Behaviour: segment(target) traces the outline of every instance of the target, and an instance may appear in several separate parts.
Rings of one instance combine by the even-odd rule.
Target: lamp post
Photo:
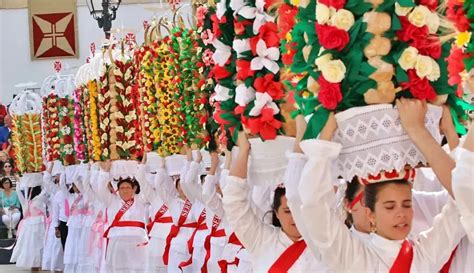
[[[102,28],[105,34],[106,39],[110,39],[110,33],[112,25],[112,21],[116,19],[116,13],[120,5],[121,0],[86,0],[90,13],[93,17],[98,22],[99,28]]]

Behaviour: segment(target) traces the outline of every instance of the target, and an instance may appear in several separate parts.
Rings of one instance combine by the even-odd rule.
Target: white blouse
[[[332,174],[332,165],[334,160],[338,155],[341,149],[340,144],[319,140],[306,140],[301,143],[302,149],[308,157],[308,161],[305,165],[299,185],[295,185],[302,202],[301,206],[297,207],[289,201],[291,211],[300,210],[303,221],[301,222],[295,219],[298,226],[304,226],[309,231],[303,235],[308,245],[313,252],[321,256],[324,263],[329,267],[337,272],[388,272],[399,252],[402,241],[387,240],[373,233],[365,243],[351,232],[339,218],[333,208],[335,201],[335,195],[332,182],[335,178]],[[436,217],[432,229],[420,234],[412,241],[414,252],[411,272],[435,272],[441,268],[463,235],[463,231],[459,223],[459,218],[454,201],[450,200],[443,210],[440,216]],[[288,200],[295,196],[287,195]]]
[[[474,173],[474,153],[463,148],[459,147],[454,152],[456,162],[456,166],[452,173],[452,184],[453,192],[461,217],[461,222],[471,243],[474,243],[474,185],[473,181]]]
[[[281,229],[264,223],[256,215],[251,208],[248,196],[249,187],[246,180],[232,176],[227,177],[227,184],[224,190],[223,197],[223,203],[227,219],[233,228],[238,238],[250,254],[252,261],[254,272],[267,272],[284,251],[293,244],[293,243]],[[314,258],[307,247],[288,272],[326,272]]]
[[[133,204],[125,213],[121,218],[120,221],[134,221],[146,223],[146,219],[147,203],[143,193],[148,191],[147,183],[144,180],[144,174],[145,168],[144,164],[139,166],[137,181],[139,182],[141,189],[140,193],[135,195]],[[119,196],[110,192],[107,185],[110,180],[110,176],[109,173],[101,171],[99,175],[99,180],[98,195],[107,208],[107,215],[108,225],[111,225],[116,215],[125,203]],[[109,232],[108,236],[109,238],[121,236],[142,236],[145,242],[148,238],[146,229],[138,227],[112,227]]]

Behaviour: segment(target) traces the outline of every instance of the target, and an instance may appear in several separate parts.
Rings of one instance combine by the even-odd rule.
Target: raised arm
[[[254,253],[259,251],[261,246],[273,236],[277,233],[276,229],[263,223],[255,214],[251,208],[251,202],[248,197],[249,187],[247,180],[246,182],[248,158],[250,150],[250,145],[244,132],[240,132],[238,138],[239,153],[232,167],[229,175],[227,179],[227,184],[223,191],[223,203],[226,217],[237,236],[247,250]]]
[[[219,162],[219,160],[217,152],[211,152],[211,167],[209,173],[206,177],[203,186],[203,190],[202,195],[205,202],[206,206],[210,209],[217,215],[221,218],[225,217],[224,216],[224,211],[222,203],[222,199],[217,192],[216,188],[218,184],[218,181],[216,175],[217,169]]]
[[[154,186],[159,197],[167,204],[171,204],[174,199],[178,194],[176,188],[172,179],[168,174],[165,167],[165,160],[164,158],[161,162],[160,168],[158,169],[154,179]]]
[[[109,174],[111,167],[111,163],[112,162],[109,161],[105,162],[100,162],[100,172],[98,176],[98,189],[97,194],[99,198],[106,206],[110,205],[115,195],[110,192],[108,186],[108,184],[111,178],[110,173]]]
[[[457,206],[461,215],[461,222],[466,232],[471,243],[474,243],[474,182],[473,184],[474,171],[474,122],[471,126],[463,146],[457,149],[455,153],[456,163],[456,167],[453,171],[453,193],[456,199]]]
[[[181,186],[187,198],[193,203],[196,201],[203,203],[205,202],[202,196],[202,187],[200,183],[200,176],[202,169],[202,164],[201,166],[202,158],[202,154],[197,150],[197,155],[195,160],[193,160],[192,151],[189,149],[187,149],[187,156],[189,167],[184,177],[184,180],[181,180]]]
[[[295,211],[300,210],[300,217],[295,217],[296,225],[303,228],[303,236],[310,249],[313,251],[316,256],[320,254],[323,262],[330,268],[336,271],[356,270],[371,268],[369,263],[370,259],[367,258],[368,250],[357,238],[353,238],[350,232],[333,208],[335,203],[335,193],[333,187],[333,182],[336,177],[332,173],[333,160],[339,155],[341,149],[341,145],[330,141],[336,128],[335,118],[332,113],[328,121],[321,133],[318,140],[314,139],[302,141],[300,145],[308,160],[303,169],[298,187],[298,192],[301,202],[301,207],[294,207],[295,203],[290,204],[291,211]],[[290,196],[293,194],[290,189]]]
[[[396,104],[399,111],[402,125],[407,133],[415,144],[421,151],[440,182],[452,197],[452,182],[451,173],[455,166],[455,162],[442,148],[432,136],[424,125],[424,121],[427,111],[427,106],[426,102],[414,99],[406,99],[402,98],[396,101]],[[449,112],[449,108],[444,108],[444,112],[443,119],[451,119]],[[446,123],[449,122],[445,120],[442,122]],[[453,125],[451,130],[455,130]],[[445,127],[450,128],[446,124]]]
[[[153,199],[154,194],[154,190],[150,185],[149,181],[148,180],[149,174],[147,174],[146,166],[147,158],[146,153],[145,153],[142,160],[141,164],[138,165],[137,176],[137,180],[140,186],[140,192],[138,196],[143,202],[147,203],[151,203]]]

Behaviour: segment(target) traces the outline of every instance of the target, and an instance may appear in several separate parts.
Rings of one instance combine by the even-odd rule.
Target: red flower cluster
[[[448,0],[447,3],[446,18],[451,22],[453,22],[456,27],[458,31],[462,32],[466,31],[470,29],[470,23],[464,11],[463,4],[464,1],[456,0]]]
[[[278,10],[278,23],[279,35],[280,39],[285,39],[286,35],[292,30],[296,23],[296,16],[298,12],[298,8],[294,6],[287,4],[283,4]]]
[[[278,47],[280,44],[280,39],[278,35],[278,29],[277,25],[273,22],[268,22],[261,26],[261,27],[259,31],[259,34],[250,38],[250,45],[252,52],[253,55],[257,55],[256,50],[256,46],[259,40],[263,40],[268,48],[271,47]]]
[[[335,28],[337,27],[327,25],[323,25],[316,23],[315,27],[318,38],[321,45],[326,49],[334,49],[338,51],[342,51],[348,44],[350,40],[350,37],[347,31],[341,29]]]
[[[439,1],[437,0],[420,0],[419,3],[420,5],[424,5],[425,6],[433,12],[435,12],[439,4]]]
[[[284,94],[281,82],[279,81],[274,81],[274,75],[269,73],[262,77],[257,78],[254,82],[254,86],[257,92],[265,93],[265,92],[269,94],[272,98],[274,100],[279,100],[283,98]]]
[[[406,72],[408,72],[409,82],[402,82],[401,85],[404,90],[408,89],[415,98],[422,100],[431,100],[429,101],[435,100],[437,95],[434,89],[427,78],[420,79],[416,73],[415,69],[411,69]]]
[[[268,140],[275,139],[278,131],[282,127],[282,122],[276,119],[273,113],[273,109],[266,107],[262,109],[260,116],[256,117],[251,117],[246,120],[245,124],[252,134],[257,134],[261,136],[264,140]],[[244,124],[244,118],[243,121]]]
[[[336,109],[337,105],[342,101],[342,95],[340,83],[331,83],[326,80],[323,76],[324,75],[320,75],[318,79],[318,82],[320,86],[320,89],[318,93],[318,99],[321,104],[327,109],[332,110]]]
[[[465,65],[463,60],[469,57],[469,54],[464,54],[462,49],[454,46],[451,49],[450,54],[447,59],[447,67],[449,79],[448,82],[451,85],[457,85],[456,95],[460,97],[463,95],[462,80],[460,73],[465,70]]]
[[[410,23],[406,16],[400,16],[401,30],[397,31],[396,34],[401,41],[406,42],[411,46],[417,48],[420,54],[432,57],[432,58],[437,59],[441,57],[441,43],[439,37],[429,34],[428,26],[418,27]]]
[[[346,2],[345,0],[318,0],[318,2],[323,4],[329,7],[332,7],[336,9],[336,10],[341,9],[345,6]]]

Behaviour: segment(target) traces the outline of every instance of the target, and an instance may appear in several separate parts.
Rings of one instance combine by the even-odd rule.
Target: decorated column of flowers
[[[113,83],[109,83],[110,79],[114,80],[112,65],[106,62],[101,68],[100,75],[100,80],[98,84],[97,108],[98,112],[98,134],[100,142],[99,159],[95,159],[103,161],[110,159],[110,154],[111,140],[109,135],[111,128],[110,124],[111,120],[110,113],[111,115],[112,100],[115,100],[115,90],[110,91],[110,86],[113,86]]]
[[[59,132],[59,116],[58,112],[59,104],[57,94],[52,93],[47,96],[43,98],[43,109],[42,113],[43,127],[44,140],[46,152],[46,157],[48,161],[58,160],[60,156],[60,151],[59,153],[60,145],[60,140],[58,136]]]
[[[207,38],[212,44],[214,48],[212,58],[214,62],[212,73],[215,83],[214,93],[211,98],[215,109],[213,114],[214,118],[220,127],[220,134],[219,138],[222,143],[226,143],[229,147],[236,141],[238,131],[242,128],[239,117],[234,111],[237,105],[234,100],[235,92],[234,77],[236,73],[236,56],[232,48],[234,37],[234,28],[239,26],[234,24],[233,18],[233,11],[230,7],[230,0],[221,0],[216,5],[216,12],[211,15],[212,29],[206,32]]]
[[[202,84],[203,76],[198,68],[200,64],[201,54],[198,50],[197,33],[192,29],[175,28],[172,37],[174,49],[179,54],[179,76],[180,80],[178,83],[181,93],[178,99],[181,104],[181,110],[184,115],[185,121],[184,125],[185,127],[183,142],[188,145],[199,149],[203,147],[208,140],[208,136],[205,130],[205,125],[207,121],[207,115],[204,106],[208,103],[208,99],[205,93],[201,92],[199,85]]]
[[[158,107],[158,114],[159,124],[155,136],[158,141],[157,147],[157,151],[160,156],[167,156],[179,153],[183,144],[184,122],[184,116],[180,110],[180,104],[177,100],[179,97],[179,89],[178,84],[180,80],[179,75],[178,53],[173,48],[173,40],[168,36],[157,42],[157,64],[155,72],[155,81],[157,93]]]
[[[450,108],[457,132],[461,134],[467,133],[461,121],[467,119],[466,111],[474,108],[463,100],[464,92],[460,86],[464,85],[451,76],[456,73],[450,69],[457,65],[447,63],[457,58],[456,47],[463,47],[470,39],[470,34],[466,32],[466,18],[462,16],[462,12],[458,13],[457,23],[453,24],[461,28],[455,42],[445,36],[446,29],[440,29],[440,20],[438,12],[440,4],[436,1],[421,0],[395,5],[395,12],[400,23],[400,27],[396,34],[399,41],[395,45],[394,59],[397,66],[396,70],[398,83],[406,90],[410,92],[407,96],[424,99],[436,105],[447,104]],[[448,2],[447,18],[452,18],[455,7]],[[472,66],[472,61],[465,63],[469,71]],[[443,43],[440,36],[448,42]]]
[[[238,104],[234,112],[240,114],[241,121],[245,129],[249,130],[251,134],[260,136],[264,140],[274,139],[281,131],[283,119],[281,115],[279,104],[283,102],[284,90],[280,80],[280,41],[277,24],[269,9],[270,2],[263,0],[251,1],[231,0],[230,5],[234,12],[235,38],[232,46],[237,55],[236,65],[237,75],[235,81],[236,89],[234,101]]]
[[[215,137],[218,132],[219,125],[217,123],[213,118],[208,118],[212,116],[214,107],[213,103],[210,99],[215,87],[215,82],[213,76],[213,69],[214,65],[213,56],[213,49],[212,42],[214,38],[212,30],[212,17],[216,12],[215,7],[208,5],[202,5],[197,8],[196,16],[197,18],[197,33],[201,39],[198,39],[199,45],[198,51],[200,58],[198,62],[199,73],[203,75],[203,79],[199,82],[198,87],[203,95],[205,95],[208,102],[204,104],[206,117],[206,122],[205,126],[209,139],[208,143],[206,148],[211,151],[217,149],[217,144],[215,141]]]
[[[88,109],[86,109],[87,103],[85,94],[86,89],[85,85],[81,85],[75,89],[73,96],[74,96],[74,148],[76,155],[77,159],[83,162],[88,162],[89,158],[88,153],[88,136],[90,137],[87,132],[88,128],[88,124],[85,122],[89,119],[87,115],[88,113]]]
[[[450,53],[447,59],[448,64],[447,68],[448,70],[449,84],[453,86],[457,86],[456,94],[460,99],[465,94],[474,93],[474,74],[473,70],[474,64],[474,41],[472,38],[472,28],[471,24],[474,20],[474,6],[472,1],[449,0],[447,3],[446,18],[452,23],[451,36],[455,36]],[[452,96],[451,100],[455,99],[455,103],[451,103],[452,107],[456,110],[457,115],[453,115],[457,131],[462,134],[466,133],[466,129],[461,124],[460,119],[467,120],[468,118],[466,114],[467,110],[474,110],[472,106],[467,103]]]
[[[37,113],[28,113],[21,115],[12,115],[12,141],[16,156],[15,157],[15,163],[20,173],[32,173],[44,171],[44,167],[42,163],[42,150],[41,115]]]
[[[143,155],[143,149],[142,136],[140,127],[139,98],[139,93],[138,86],[134,83],[135,68],[133,61],[129,56],[123,55],[115,61],[109,72],[109,93],[111,106],[108,114],[110,118],[109,136],[110,146],[110,159],[129,159],[134,160]],[[103,147],[104,151],[107,147]]]
[[[99,112],[98,103],[99,94],[98,85],[96,80],[90,80],[87,84],[87,88],[84,95],[84,100],[86,105],[87,105],[85,114],[86,124],[88,124],[86,132],[89,132],[89,136],[92,136],[89,139],[89,150],[90,156],[93,161],[101,161],[101,149],[102,145],[101,142]]]
[[[368,89],[376,87],[376,83],[368,77],[375,69],[367,63],[367,58],[363,56],[365,49],[373,35],[366,32],[367,24],[363,19],[363,14],[373,8],[371,3],[359,1],[299,1],[298,7],[297,23],[291,33],[292,39],[296,45],[291,72],[305,75],[297,82],[295,97],[299,107],[299,112],[306,116],[311,116],[305,138],[315,137],[326,122],[329,112],[346,106],[342,106],[343,96],[347,96],[349,102],[363,103],[363,95]]]
[[[72,99],[67,96],[66,97],[58,99],[58,103],[59,127],[59,131],[58,136],[60,140],[60,147],[59,151],[60,155],[60,160],[64,166],[73,165],[79,163],[76,159],[76,153],[74,149],[74,103]]]
[[[141,106],[143,112],[144,124],[142,130],[146,141],[145,145],[147,150],[154,150],[155,137],[153,132],[155,132],[158,125],[156,92],[153,69],[156,60],[154,51],[156,43],[150,43],[142,46],[136,50],[134,58],[137,66],[139,68],[137,72],[136,79],[138,83],[142,101]],[[148,26],[144,31],[148,32]]]
[[[39,95],[25,91],[17,96],[12,102],[9,109],[12,120],[11,136],[12,144],[15,154],[15,163],[20,173],[36,173],[44,170],[43,159],[43,152],[42,143],[43,145],[41,122],[42,100]]]

